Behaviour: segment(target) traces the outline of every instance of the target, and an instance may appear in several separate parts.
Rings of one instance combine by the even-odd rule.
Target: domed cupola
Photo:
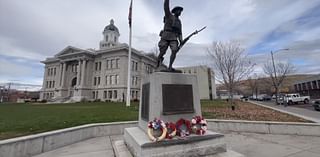
[[[104,40],[100,41],[100,49],[104,49],[108,48],[113,47],[119,44],[118,40],[120,35],[118,28],[114,25],[114,21],[112,18],[110,21],[110,24],[106,26],[103,32],[103,39]]]

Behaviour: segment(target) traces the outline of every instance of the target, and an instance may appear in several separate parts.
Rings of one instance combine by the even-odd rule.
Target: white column
[[[62,77],[63,67],[63,63],[60,63],[59,77],[59,84],[60,88],[62,84]]]
[[[66,66],[67,66],[65,62],[63,63],[62,64],[62,68],[63,66],[62,71],[62,86],[60,87],[64,87],[65,85],[65,78]]]
[[[82,69],[81,75],[82,74],[81,78],[81,82],[80,86],[83,87],[84,85],[85,75],[87,63],[87,60],[83,60]]]
[[[80,81],[81,77],[80,79],[81,75],[81,61],[80,59],[78,64],[77,71],[77,84],[75,85],[80,85]]]

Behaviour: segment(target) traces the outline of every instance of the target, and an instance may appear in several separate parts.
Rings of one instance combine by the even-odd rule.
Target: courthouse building
[[[40,100],[48,100],[60,102],[68,101],[93,100],[99,99],[103,101],[109,100],[112,101],[123,101],[126,97],[127,81],[128,57],[129,45],[118,42],[120,34],[118,28],[114,25],[114,21],[112,19],[109,25],[105,27],[103,34],[103,38],[100,42],[100,50],[86,49],[82,49],[70,46],[67,47],[53,57],[41,62],[45,64],[45,70],[42,91],[41,89]],[[137,50],[132,49],[131,68],[131,99],[138,99],[140,94],[140,88],[141,78],[153,72],[153,71],[156,66],[156,59],[148,56]]]
[[[68,102],[86,100],[117,101],[124,101],[126,97],[127,84],[128,56],[129,46],[118,41],[120,34],[118,28],[114,25],[114,21],[111,20],[109,25],[105,27],[103,33],[103,38],[100,42],[100,50],[86,49],[82,49],[70,46],[67,47],[53,57],[41,62],[45,64],[43,84],[40,95],[40,100],[46,100],[58,102]],[[139,99],[140,95],[140,85],[142,78],[152,73],[156,67],[157,62],[155,57],[145,54],[138,50],[132,49],[131,66],[131,100]],[[204,66],[200,66],[196,67],[192,67],[180,68],[184,73],[188,73],[196,75],[198,80],[200,97],[202,99],[214,99],[216,96],[216,90],[214,77],[214,73],[208,68]]]

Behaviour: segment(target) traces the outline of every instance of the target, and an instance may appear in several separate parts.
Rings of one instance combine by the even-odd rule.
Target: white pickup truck
[[[293,103],[297,103],[296,104],[300,102],[304,102],[304,104],[308,104],[310,100],[310,96],[300,96],[300,94],[286,94],[284,97],[284,103],[285,101],[288,105],[292,105]]]

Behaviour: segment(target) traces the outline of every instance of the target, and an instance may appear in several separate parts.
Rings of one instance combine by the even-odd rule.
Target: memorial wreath
[[[185,137],[190,135],[191,129],[191,124],[189,120],[186,120],[181,118],[181,119],[176,122],[177,135],[181,137]]]
[[[174,123],[170,122],[171,123],[166,123],[167,131],[166,139],[167,137],[167,139],[171,139],[175,136],[177,131],[176,126]]]
[[[193,132],[198,135],[204,135],[206,133],[207,127],[207,123],[205,119],[203,117],[199,116],[194,116],[191,121],[191,127]]]
[[[151,140],[155,142],[163,140],[166,136],[167,135],[167,131],[166,124],[162,120],[155,118],[154,120],[149,122],[148,125],[148,135]]]

